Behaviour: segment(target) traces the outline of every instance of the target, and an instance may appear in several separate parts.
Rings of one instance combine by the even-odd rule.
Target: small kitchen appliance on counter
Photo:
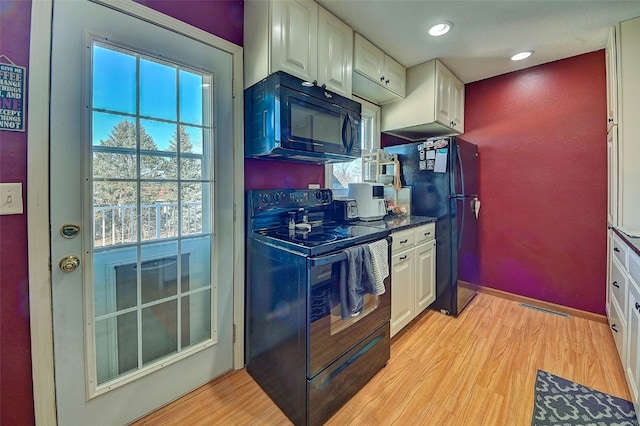
[[[334,199],[334,208],[335,220],[338,222],[348,222],[357,221],[359,218],[357,203],[356,199]]]
[[[356,200],[358,207],[358,213],[360,220],[367,221],[373,221],[382,219],[387,213],[387,205],[384,196],[384,185],[381,183],[363,182],[365,183],[348,183],[348,196]]]
[[[389,269],[391,256],[389,233],[386,229],[335,221],[332,191],[326,189],[247,190],[246,340],[245,357],[247,371],[295,425],[320,425],[325,422],[372,378],[386,363],[390,356],[390,276],[384,279],[385,293],[365,294],[356,314],[343,310],[345,284],[350,278],[348,257],[368,244],[382,251]]]

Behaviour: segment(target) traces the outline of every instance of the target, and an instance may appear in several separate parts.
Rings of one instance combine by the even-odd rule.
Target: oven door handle
[[[347,259],[346,253],[342,250],[341,252],[326,256],[317,257],[309,259],[311,266],[321,266],[325,265],[339,262],[343,261]]]

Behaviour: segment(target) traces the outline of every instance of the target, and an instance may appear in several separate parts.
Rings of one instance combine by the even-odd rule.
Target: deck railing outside
[[[138,242],[138,226],[137,209],[135,205],[125,205],[123,206],[116,206],[94,207],[94,247],[105,247]],[[140,241],[156,240],[177,237],[179,236],[180,218],[178,202],[171,203],[159,201],[153,204],[140,205]],[[203,232],[202,221],[202,202],[184,202],[182,206],[182,235],[188,235],[199,234]]]

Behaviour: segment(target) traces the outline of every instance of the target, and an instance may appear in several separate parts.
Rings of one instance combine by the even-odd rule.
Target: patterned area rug
[[[633,406],[629,401],[606,394],[549,373],[544,371],[538,370],[535,388],[535,404],[532,421],[533,426],[559,425],[564,426],[639,426]]]

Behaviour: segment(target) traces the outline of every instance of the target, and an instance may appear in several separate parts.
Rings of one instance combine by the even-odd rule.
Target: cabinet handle
[[[618,288],[620,288],[619,283],[618,285],[617,281],[615,281],[611,284],[615,287]]]
[[[612,324],[611,327],[612,330],[617,333],[618,331],[616,327],[616,324]]]
[[[431,235],[431,232],[428,232],[424,233],[424,236],[428,236]]]
[[[407,239],[400,241],[400,244],[404,244],[408,242],[408,239]]]
[[[608,122],[613,122],[614,121],[613,118],[608,118]]]
[[[383,75],[380,79],[381,82],[384,82],[385,81],[385,77]]]
[[[635,304],[635,308],[640,312],[640,305],[637,301]]]
[[[613,250],[616,252],[620,252],[620,250],[616,247],[615,246]]]
[[[401,256],[399,259],[399,260],[403,260],[407,259],[407,255],[403,255],[405,256]]]
[[[389,79],[386,79],[385,84],[387,84],[388,85],[390,81]]]

